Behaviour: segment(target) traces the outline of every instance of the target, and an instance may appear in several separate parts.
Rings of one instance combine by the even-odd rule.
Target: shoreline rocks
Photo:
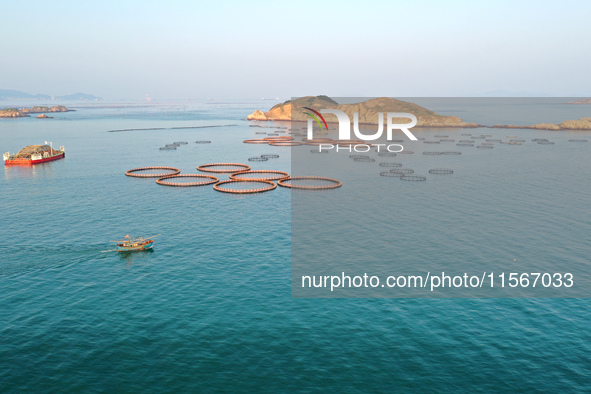
[[[0,109],[0,118],[10,118],[29,117],[29,114],[41,113],[70,112],[76,110],[69,109],[64,106],[60,105],[50,107],[46,106],[34,106],[30,108],[23,108],[19,109],[15,108],[10,108]],[[51,118],[46,116],[45,116],[47,118]]]

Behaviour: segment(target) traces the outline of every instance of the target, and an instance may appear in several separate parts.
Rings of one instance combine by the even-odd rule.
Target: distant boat
[[[62,145],[59,150],[52,149],[52,143],[47,143],[46,141],[45,145],[30,145],[20,150],[17,154],[13,155],[8,152],[4,153],[3,158],[5,162],[5,165],[31,165],[38,164],[60,159],[65,157],[65,149]]]
[[[158,235],[146,238],[143,237],[131,238],[127,234],[124,240],[114,241],[112,242],[117,242],[117,250],[120,252],[128,252],[141,251],[148,250],[153,248],[154,240],[150,239],[156,237],[160,235],[159,233]]]

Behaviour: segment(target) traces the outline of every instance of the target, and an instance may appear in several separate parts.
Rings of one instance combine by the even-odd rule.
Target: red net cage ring
[[[181,172],[179,169],[173,167],[159,166],[153,166],[151,167],[142,167],[129,170],[125,172],[125,176],[144,178],[155,178],[153,177],[161,178],[166,176],[177,175]],[[142,174],[136,172],[145,171],[151,171],[154,170],[162,170],[173,171],[170,173],[154,173]]]
[[[274,137],[267,137],[263,139],[270,142],[279,141],[288,141],[293,140],[293,138],[289,136],[278,136]]]
[[[288,146],[286,147],[295,146],[299,146],[304,145],[304,143],[297,141],[281,140],[277,140],[275,141],[271,141],[270,140],[269,145],[274,146]]]
[[[256,144],[267,144],[270,142],[264,139],[246,139],[248,140],[244,140],[243,143]]]
[[[215,176],[199,174],[185,174],[181,175],[172,175],[159,178],[155,183],[166,186],[185,187],[202,186],[211,184],[219,182],[219,179]],[[205,180],[195,182],[172,182],[175,180],[180,178],[200,178]]]
[[[315,176],[299,176],[295,177],[291,177],[283,179],[278,181],[277,184],[284,187],[288,187],[294,189],[317,190],[338,188],[342,186],[342,182],[332,178]],[[299,185],[290,183],[295,180],[315,180],[326,181],[330,183],[326,185]]]
[[[276,181],[284,179],[289,178],[289,174],[285,172],[281,171],[271,170],[251,170],[249,171],[242,171],[234,173],[230,175],[230,179],[235,180],[241,180],[256,181],[260,180],[267,181]]]
[[[276,184],[270,181],[264,180],[250,180],[234,179],[222,181],[215,184],[213,187],[216,191],[227,193],[242,194],[255,193],[259,193],[269,191],[274,189],[278,186]],[[245,189],[235,189],[224,187],[221,185],[240,184],[248,184],[246,183],[257,184],[265,184],[264,187]]]
[[[204,172],[221,173],[233,173],[241,171],[247,171],[251,169],[251,167],[247,165],[238,163],[212,163],[203,165],[197,167],[197,170]],[[232,168],[214,168],[216,167],[234,167]]]

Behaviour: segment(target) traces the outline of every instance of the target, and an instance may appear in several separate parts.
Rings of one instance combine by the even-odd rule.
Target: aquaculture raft
[[[16,155],[12,155],[8,152],[4,153],[3,158],[5,162],[5,165],[33,165],[61,159],[65,157],[65,150],[62,145],[59,150],[53,149],[51,145],[31,145],[21,149]]]

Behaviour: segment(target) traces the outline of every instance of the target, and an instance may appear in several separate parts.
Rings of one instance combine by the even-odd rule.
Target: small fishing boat
[[[147,238],[141,237],[132,238],[128,235],[125,236],[125,239],[117,241],[111,241],[113,242],[117,242],[117,250],[120,252],[128,252],[141,251],[148,250],[153,248],[154,240],[152,239],[160,235],[160,234]]]

